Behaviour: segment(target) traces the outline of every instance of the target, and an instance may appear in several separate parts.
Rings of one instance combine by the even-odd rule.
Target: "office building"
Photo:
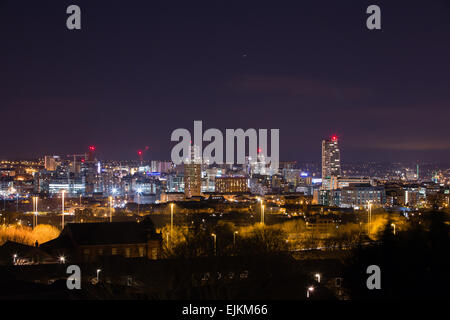
[[[222,177],[216,177],[215,182],[215,192],[220,193],[241,193],[248,192],[249,190],[248,182],[248,178],[243,176],[224,176]]]
[[[324,139],[322,142],[322,179],[330,178],[333,176],[340,176],[341,174],[340,152],[338,144],[338,139],[336,136],[332,136],[331,139]]]

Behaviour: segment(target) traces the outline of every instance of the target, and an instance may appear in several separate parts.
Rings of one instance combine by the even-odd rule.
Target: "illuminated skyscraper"
[[[340,152],[338,144],[338,139],[336,136],[332,136],[331,139],[322,140],[322,179],[329,179],[332,177],[336,177],[341,175]]]
[[[201,157],[199,153],[199,146],[193,145],[190,149],[190,158],[185,159],[184,168],[184,182],[185,194],[186,198],[190,198],[194,196],[201,196]]]
[[[186,198],[190,198],[194,196],[201,196],[201,165],[196,163],[190,163],[188,164],[184,164],[184,176],[185,194]]]

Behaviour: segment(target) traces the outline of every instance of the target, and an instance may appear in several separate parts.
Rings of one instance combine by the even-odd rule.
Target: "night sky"
[[[431,161],[449,163],[450,157],[450,0],[418,1],[249,1],[194,1],[99,1],[0,0],[0,124],[1,139],[0,158],[29,158],[52,154],[85,153],[89,144],[94,144],[103,159],[137,159],[136,150],[149,146],[148,159],[170,159],[170,133],[177,128],[186,128],[193,132],[193,120],[203,120],[204,129],[249,128],[280,128],[280,160],[320,161],[321,138],[334,134],[340,136],[342,161]],[[71,4],[80,5],[82,12],[82,31],[69,31],[66,27],[66,7]],[[382,31],[371,31],[366,28],[366,7],[377,3],[382,9]]]

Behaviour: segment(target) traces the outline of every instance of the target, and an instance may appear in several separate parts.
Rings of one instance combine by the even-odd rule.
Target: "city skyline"
[[[149,146],[134,151],[134,155],[129,152],[129,158],[111,158],[105,157],[105,152],[93,145],[89,145],[80,150],[71,150],[66,154],[54,152],[43,153],[41,152],[27,157],[11,156],[9,157],[0,155],[0,161],[34,161],[43,160],[48,156],[57,156],[64,160],[71,160],[75,151],[77,158],[81,156],[89,157],[92,150],[98,159],[104,161],[134,161],[144,163],[149,163],[152,161],[171,161],[170,156],[170,150],[168,150],[168,155],[160,159],[149,151]],[[450,163],[450,159],[446,157],[435,157],[433,153],[429,153],[426,158],[406,156],[392,159],[387,159],[383,157],[378,157],[368,151],[367,158],[357,158],[346,156],[346,152],[350,150],[345,150],[344,155],[339,154],[338,158],[341,159],[343,158],[345,163],[350,164],[377,163],[381,164],[386,163],[421,164],[427,164],[446,165]],[[340,136],[334,134],[327,136],[323,136],[320,140],[322,143],[322,149],[317,148],[316,152],[313,152],[314,156],[309,159],[301,159],[303,160],[280,158],[280,162],[289,162],[294,161],[298,163],[308,163],[323,164],[323,156],[324,148],[323,143],[326,141],[339,141],[339,145],[342,145],[342,140]],[[175,142],[169,142],[169,145],[173,146]],[[380,155],[379,151],[372,151]],[[157,152],[156,155],[162,154]],[[246,144],[248,147],[248,140]]]

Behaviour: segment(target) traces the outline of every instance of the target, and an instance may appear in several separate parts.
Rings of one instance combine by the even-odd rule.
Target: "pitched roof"
[[[48,254],[44,252],[39,248],[23,244],[8,240],[0,247],[0,261],[10,261],[13,255],[16,254],[20,257],[24,257],[39,256],[42,258],[49,258]]]
[[[117,244],[124,244],[145,243],[150,239],[161,240],[161,236],[155,232],[153,225],[149,225],[144,222],[139,223],[135,222],[123,222],[101,223],[68,223],[61,234],[61,237],[70,237],[76,245],[94,245]]]

